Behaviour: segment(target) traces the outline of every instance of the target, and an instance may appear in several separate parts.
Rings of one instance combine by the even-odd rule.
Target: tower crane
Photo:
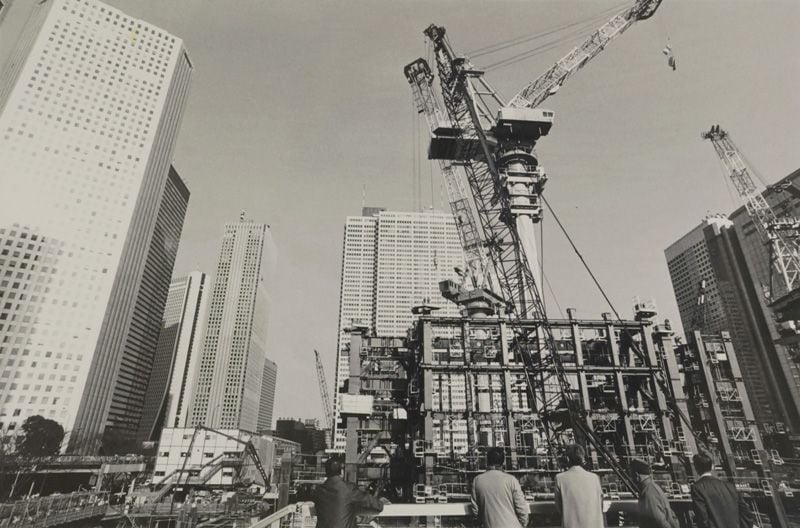
[[[800,220],[790,217],[778,216],[766,201],[751,175],[751,171],[729,134],[718,125],[714,125],[706,132],[701,133],[702,138],[710,140],[715,150],[756,228],[763,242],[769,245],[771,262],[770,275],[770,299],[776,299],[778,293],[783,294],[791,292],[800,286]],[[789,192],[797,190],[790,184],[779,188],[781,192],[785,190]]]
[[[334,420],[333,409],[330,402],[323,364],[322,363],[318,351],[314,349],[317,375],[319,384],[322,403],[325,413],[326,425],[333,433]]]
[[[574,432],[589,442],[628,488],[635,494],[636,489],[627,472],[594,432],[576,398],[559,356],[537,284],[539,274],[534,225],[541,220],[541,195],[547,178],[534,152],[535,143],[550,131],[555,113],[536,107],[556,92],[566,79],[596,56],[610,43],[636,22],[652,16],[663,0],[637,0],[632,7],[615,16],[542,75],[530,83],[506,104],[469,59],[456,54],[443,27],[431,25],[424,32],[432,44],[447,120],[444,124],[436,112],[436,105],[424,103],[432,95],[430,77],[420,59],[406,67],[406,76],[415,91],[419,109],[425,113],[432,130],[429,157],[463,167],[483,233],[482,244],[488,252],[514,334],[517,353],[526,365],[525,376],[535,411],[545,418],[565,406]],[[523,327],[521,320],[530,318],[541,319],[540,333]],[[548,437],[556,433],[557,426],[551,423],[545,427]],[[554,385],[560,390],[555,397],[550,394]],[[460,196],[450,195],[451,203]]]

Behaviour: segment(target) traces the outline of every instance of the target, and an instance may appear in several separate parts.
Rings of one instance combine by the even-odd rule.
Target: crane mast
[[[334,420],[333,409],[331,405],[326,380],[324,369],[320,356],[317,350],[314,350],[317,375],[319,383],[320,392],[322,403],[324,409],[327,429],[328,427],[331,431],[333,435],[334,425]]]
[[[708,132],[701,133],[702,138],[710,140],[715,150],[756,228],[763,242],[769,245],[772,265],[770,276],[770,297],[774,299],[779,295],[794,291],[800,284],[800,236],[800,220],[789,217],[779,217],[769,205],[751,175],[751,171],[729,134],[717,125],[713,125]],[[776,271],[779,279],[775,281],[774,272]]]

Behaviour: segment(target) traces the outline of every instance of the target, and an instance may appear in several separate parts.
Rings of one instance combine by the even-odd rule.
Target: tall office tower
[[[257,432],[265,357],[269,302],[267,283],[274,267],[275,251],[268,225],[245,219],[243,214],[240,221],[226,224],[216,274],[212,291],[198,379],[188,426],[203,425],[218,429],[238,429],[250,432]]]
[[[756,416],[761,423],[780,421],[782,414],[780,407],[781,396],[775,389],[775,373],[770,371],[765,360],[767,352],[772,346],[763,313],[757,309],[762,290],[749,281],[747,267],[743,259],[742,249],[731,221],[724,217],[716,216],[708,218],[665,250],[665,254],[684,329],[687,333],[697,330],[705,334],[715,334],[725,331],[729,333]],[[705,304],[698,306],[701,280],[705,280]]]
[[[744,206],[740,207],[730,215],[742,250],[746,273],[744,280],[760,293],[752,298],[752,307],[765,320],[760,331],[772,345],[765,348],[761,359],[769,377],[768,381],[774,389],[775,406],[783,413],[783,421],[787,423],[794,434],[800,439],[800,351],[798,347],[796,335],[788,337],[779,333],[772,310],[769,305],[770,300],[765,293],[769,291],[771,282],[775,283],[774,300],[785,293],[785,287],[781,282],[781,278],[770,261],[770,253],[767,246],[758,233]],[[762,195],[778,216],[786,216],[800,218],[800,168],[769,187]]]
[[[455,278],[454,267],[464,267],[463,252],[452,215],[438,212],[392,212],[377,208],[365,208],[361,215],[346,218],[344,238],[340,297],[336,384],[334,395],[334,406],[338,423],[338,412],[341,404],[339,390],[349,375],[349,357],[347,351],[350,335],[346,330],[355,323],[365,324],[379,336],[404,336],[413,322],[412,307],[425,303],[441,308],[436,314],[459,316],[458,308],[441,297],[438,284],[443,280]],[[335,426],[334,449],[344,450],[345,439],[343,431]]]
[[[139,427],[138,439],[142,441],[158,439],[162,428],[187,428],[188,410],[195,386],[203,340],[204,319],[206,314],[210,288],[209,279],[205,273],[194,271],[185,277],[174,280],[170,285],[154,357],[152,372],[147,388],[144,410]]]
[[[59,421],[70,434],[71,449],[93,451],[107,426],[135,435],[141,412],[141,390],[149,377],[135,364],[140,356],[147,369],[147,349],[153,351],[180,230],[176,224],[182,221],[179,184],[169,177],[173,150],[185,104],[192,66],[180,39],[94,0],[52,0],[36,3],[0,78],[0,172],[3,176],[0,239],[2,267],[0,317],[0,414],[6,414],[4,429],[14,431],[28,416],[39,414]],[[150,314],[152,331],[135,326]]]
[[[276,363],[268,359],[265,359],[262,380],[260,404],[259,402],[258,432],[270,431],[272,429],[275,394],[277,381],[277,372],[278,368]]]

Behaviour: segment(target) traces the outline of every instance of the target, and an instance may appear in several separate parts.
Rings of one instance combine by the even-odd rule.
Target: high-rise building
[[[785,293],[785,285],[781,284],[781,277],[771,262],[768,247],[757,231],[746,209],[743,205],[730,215],[742,250],[745,272],[745,281],[760,293],[752,298],[752,309],[762,316],[763,322],[761,331],[772,345],[764,349],[765,354],[761,359],[771,387],[775,395],[775,405],[794,434],[800,439],[800,351],[796,342],[797,336],[792,339],[782,339],[769,303]],[[778,216],[800,217],[800,168],[769,187],[762,195]],[[773,295],[766,295],[773,288]]]
[[[265,358],[262,380],[261,391],[261,397],[259,405],[258,432],[266,432],[272,429],[275,394],[277,382],[277,374],[278,368],[276,362]]]
[[[339,314],[336,383],[334,406],[338,423],[338,411],[341,405],[339,391],[349,375],[349,358],[347,351],[350,335],[347,329],[356,324],[363,324],[380,336],[404,335],[413,322],[412,307],[425,303],[438,307],[441,315],[459,316],[458,307],[440,297],[439,281],[455,278],[454,267],[464,267],[464,257],[454,219],[450,214],[435,212],[394,212],[376,208],[364,208],[361,216],[347,216],[344,235]],[[344,449],[345,438],[341,430],[335,429],[334,449]]]
[[[0,299],[0,414],[5,414],[3,429],[12,432],[29,416],[37,414],[57,420],[70,434],[70,445],[85,451],[97,450],[102,433],[110,428],[135,437],[183,218],[188,192],[169,166],[186,100],[192,67],[181,40],[154,26],[94,0],[53,0],[36,3],[0,78],[0,172],[3,180],[0,213]]]
[[[767,350],[772,346],[768,333],[764,335],[763,314],[752,308],[757,305],[760,290],[756,291],[746,279],[747,272],[740,245],[731,221],[722,216],[713,216],[708,218],[665,250],[665,255],[683,326],[687,333],[696,330],[709,334],[729,331],[738,362],[741,366],[745,385],[757,417],[764,423],[779,420],[781,415],[776,411],[776,400],[781,398],[779,394],[775,394],[763,359]],[[704,303],[698,303],[701,281],[705,281]]]
[[[203,340],[204,319],[206,314],[210,288],[208,275],[199,271],[195,271],[184,277],[172,281],[166,303],[146,396],[143,415],[139,427],[139,440],[157,440],[163,427],[182,428],[187,426],[188,410],[195,386]]]
[[[198,377],[189,420],[189,426],[203,425],[217,429],[238,429],[255,433],[258,428],[266,345],[269,301],[267,284],[274,268],[275,250],[268,225],[248,220],[242,215],[239,222],[226,223],[210,301],[203,350],[201,357]]]

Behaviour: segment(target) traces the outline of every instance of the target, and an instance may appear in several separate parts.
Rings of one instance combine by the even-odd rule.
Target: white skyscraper
[[[134,435],[140,419],[152,352],[141,346],[142,328],[158,328],[180,233],[188,192],[177,177],[170,178],[170,163],[186,99],[192,66],[180,39],[95,0],[50,0],[36,3],[0,78],[0,274],[0,408],[5,432],[14,430],[29,416],[39,414],[59,421],[71,435],[72,448],[90,452],[98,447],[98,437],[110,427]],[[174,226],[165,236],[158,223]],[[156,310],[152,321],[145,320],[151,308]]]
[[[204,425],[218,429],[237,429],[257,433],[263,381],[269,306],[268,287],[275,266],[276,252],[269,228],[266,224],[253,222],[242,215],[241,221],[226,224],[210,301],[203,349],[188,426]]]
[[[347,353],[349,334],[346,329],[357,323],[365,324],[379,336],[404,336],[414,320],[411,308],[424,302],[440,308],[437,314],[459,316],[458,308],[440,296],[439,281],[455,278],[454,267],[464,267],[464,257],[454,219],[451,214],[436,212],[392,212],[368,207],[361,216],[347,217],[344,236],[340,299],[336,383],[334,398],[337,422],[340,403],[339,389],[349,375],[349,359]],[[334,449],[344,449],[344,433],[338,430],[334,433]]]
[[[152,372],[148,386],[143,415],[139,428],[139,439],[143,441],[157,438],[161,428],[187,428],[189,409],[199,369],[199,358],[202,350],[205,319],[210,291],[210,278],[204,273],[195,270],[187,276],[174,280],[170,286],[155,354]]]

